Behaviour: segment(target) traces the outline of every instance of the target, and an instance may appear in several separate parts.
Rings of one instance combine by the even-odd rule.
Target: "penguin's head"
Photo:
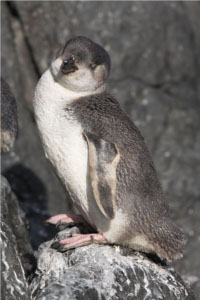
[[[56,58],[52,61],[50,69],[55,80],[63,86],[68,89],[78,92],[86,92],[95,91],[105,84],[110,72],[110,57],[104,48],[85,37],[80,37],[71,38],[60,51],[57,53]]]

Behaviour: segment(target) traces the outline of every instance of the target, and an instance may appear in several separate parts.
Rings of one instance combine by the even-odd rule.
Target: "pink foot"
[[[62,224],[79,223],[86,223],[86,222],[81,215],[69,214],[61,214],[54,216],[48,219],[46,222],[52,224],[58,225]]]
[[[102,234],[73,234],[73,236],[69,238],[64,239],[59,242],[57,242],[53,243],[51,247],[58,250],[62,252],[68,250],[66,249],[70,249],[78,247],[87,245],[93,243],[100,243],[104,244],[108,242],[107,241],[103,236]]]

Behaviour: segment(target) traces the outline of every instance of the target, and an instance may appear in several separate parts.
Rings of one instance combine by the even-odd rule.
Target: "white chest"
[[[40,80],[36,88],[34,100],[34,108],[38,127],[46,155],[56,169],[58,174],[74,201],[79,206],[78,200],[81,199],[81,207],[84,211],[88,210],[87,190],[88,168],[88,155],[87,144],[83,138],[81,125],[71,116],[66,114],[65,107],[70,104],[73,100],[78,98],[77,94],[68,91],[61,86],[54,82],[49,71],[47,71]]]

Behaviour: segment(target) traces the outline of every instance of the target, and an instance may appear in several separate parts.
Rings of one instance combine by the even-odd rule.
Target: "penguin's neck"
[[[34,98],[33,102],[36,115],[36,117],[39,117],[44,114],[47,109],[46,113],[47,115],[50,110],[55,113],[56,113],[65,106],[75,100],[78,96],[77,94],[73,92],[66,89],[55,81],[49,69],[42,75],[36,87],[35,92]]]
[[[92,91],[83,92],[81,91],[76,91],[70,90],[63,86],[57,82],[55,80],[51,72],[49,68],[42,76],[37,85],[36,88],[33,102],[35,111],[36,112],[36,116],[39,117],[40,113],[44,113],[43,109],[52,110],[56,113],[61,110],[65,107],[78,99],[82,97],[89,96],[89,95],[103,93],[101,92],[105,91],[105,86],[101,86],[98,90]]]

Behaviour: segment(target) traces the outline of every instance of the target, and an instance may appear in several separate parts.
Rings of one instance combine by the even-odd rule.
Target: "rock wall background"
[[[46,69],[55,51],[71,37],[84,34],[102,45],[109,51],[112,61],[112,71],[109,85],[112,92],[117,98],[124,109],[140,129],[149,147],[155,163],[175,221],[182,228],[189,238],[184,258],[174,264],[183,277],[191,282],[198,296],[200,292],[200,262],[199,258],[200,240],[200,187],[199,183],[200,169],[200,33],[200,2],[100,2],[20,1],[15,2],[2,2],[2,75],[9,84],[17,100],[19,115],[19,134],[14,152],[3,156],[2,163],[2,170],[20,201],[21,206],[29,219],[31,227],[30,236],[32,245],[36,249],[41,242],[48,238],[48,232],[42,222],[49,216],[71,208],[69,198],[64,192],[49,163],[46,161],[35,124],[32,106],[32,98],[35,86],[40,76]]]

